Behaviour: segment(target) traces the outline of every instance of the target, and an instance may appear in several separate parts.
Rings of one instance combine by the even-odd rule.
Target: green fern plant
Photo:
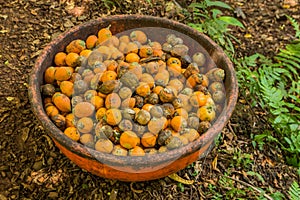
[[[225,3],[220,1],[215,1],[205,0],[200,3],[193,3],[189,5],[189,8],[192,9],[192,23],[188,23],[188,25],[203,33],[207,34],[209,36],[221,46],[224,47],[224,50],[231,55],[235,53],[234,46],[231,40],[239,41],[230,33],[229,26],[236,26],[244,28],[243,24],[235,18],[230,16],[224,16],[221,10],[223,9],[232,10],[232,9],[229,5]]]
[[[267,58],[260,54],[255,54],[249,57],[233,60],[237,67],[237,74],[241,88],[247,88],[248,95],[242,89],[242,93],[250,99],[251,99],[252,105],[258,105],[267,112],[268,122],[275,132],[276,134],[270,135],[270,131],[266,131],[260,135],[256,135],[254,139],[254,145],[256,138],[258,143],[263,144],[260,140],[266,139],[270,142],[277,142],[286,153],[287,162],[292,165],[299,166],[300,162],[299,158],[300,154],[300,69],[300,43],[296,38],[295,41],[288,45],[283,49],[272,59]],[[295,20],[290,20],[296,32],[295,37],[300,37],[299,25]]]
[[[300,197],[300,187],[299,185],[295,180],[291,185],[289,189],[288,194],[290,195],[290,199],[293,200],[298,200]]]
[[[295,37],[299,39],[300,39],[300,28],[298,27],[300,27],[298,22],[294,19],[291,17],[287,15],[286,16],[289,20],[290,21],[292,26],[293,26],[296,33],[295,32]]]

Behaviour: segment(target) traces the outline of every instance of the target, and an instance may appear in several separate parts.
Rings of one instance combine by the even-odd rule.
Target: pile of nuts
[[[189,56],[189,47],[185,45],[183,39],[172,33],[165,36],[165,41],[161,42],[151,40],[144,31],[137,29],[132,30],[129,34],[125,34],[118,37],[112,34],[109,27],[100,29],[97,35],[91,35],[84,40],[76,39],[69,43],[64,52],[58,52],[55,56],[53,64],[46,69],[44,75],[44,83],[41,87],[45,111],[57,127],[63,131],[66,136],[75,141],[101,152],[122,156],[143,156],[147,154],[156,154],[184,146],[200,137],[211,125],[221,111],[225,100],[225,94],[223,82],[225,74],[223,70],[216,67],[205,73],[201,73],[205,67],[208,58],[201,51]]]

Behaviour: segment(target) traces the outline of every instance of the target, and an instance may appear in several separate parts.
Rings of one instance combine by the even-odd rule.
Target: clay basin
[[[205,35],[183,24],[166,19],[149,16],[128,15],[117,15],[93,20],[75,27],[61,35],[50,43],[42,52],[36,61],[35,65],[32,70],[29,83],[29,98],[31,102],[32,108],[37,118],[60,150],[64,154],[81,168],[101,177],[126,181],[143,181],[161,178],[185,168],[187,166],[209,151],[209,147],[228,121],[234,109],[237,100],[238,90],[237,82],[233,65],[229,59],[218,45]],[[205,54],[210,57],[214,64],[220,68],[225,70],[225,78],[224,82],[226,94],[225,105],[215,121],[209,129],[196,140],[182,147],[159,154],[140,156],[136,157],[132,156],[117,156],[110,154],[100,152],[73,141],[63,134],[47,116],[43,107],[41,92],[40,87],[43,83],[43,76],[45,69],[53,64],[54,55],[58,52],[64,50],[68,43],[75,39],[85,39],[92,34],[97,34],[98,30],[111,25],[110,30],[115,34],[131,29],[152,27],[157,28],[163,28],[163,30],[172,30],[178,32],[186,38],[186,42],[192,52],[194,48],[202,47]],[[157,35],[158,39],[163,34],[153,30],[152,35]]]

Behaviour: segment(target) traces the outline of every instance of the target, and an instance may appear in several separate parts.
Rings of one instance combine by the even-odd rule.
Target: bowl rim
[[[29,86],[28,93],[34,114],[46,130],[50,136],[70,151],[82,157],[94,160],[96,159],[104,164],[110,166],[130,166],[138,168],[142,166],[154,166],[159,163],[171,162],[199,150],[204,145],[215,138],[223,129],[231,116],[236,104],[238,96],[238,86],[234,68],[232,63],[221,48],[214,41],[204,34],[182,23],[168,19],[154,16],[133,14],[135,15],[113,15],[88,21],[75,26],[61,34],[60,37],[54,39],[45,47],[37,58],[29,78]],[[140,156],[118,156],[111,154],[100,152],[90,148],[68,138],[63,133],[50,119],[46,114],[43,107],[42,99],[39,84],[37,84],[38,76],[41,72],[41,65],[44,59],[55,45],[63,40],[64,37],[76,33],[78,27],[87,27],[113,21],[118,21],[120,18],[128,20],[152,20],[156,21],[160,24],[166,24],[179,27],[181,29],[187,30],[188,36],[200,37],[210,43],[222,58],[227,65],[231,86],[229,93],[229,97],[226,97],[227,101],[222,111],[216,120],[209,129],[196,140],[182,147],[159,154]]]

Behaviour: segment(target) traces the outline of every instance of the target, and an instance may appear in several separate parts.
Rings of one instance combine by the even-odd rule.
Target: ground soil
[[[176,10],[166,12],[166,1],[159,0],[152,4],[145,0],[133,1],[129,0],[121,1],[95,1],[89,0],[79,1],[72,4],[73,0],[31,0],[27,1],[21,0],[4,1],[0,0],[0,127],[0,200],[11,199],[156,199],[212,199],[214,195],[211,191],[213,186],[215,192],[224,195],[233,188],[238,188],[242,190],[251,186],[263,189],[269,194],[278,191],[286,195],[290,184],[295,180],[299,182],[296,169],[285,164],[283,154],[273,145],[265,145],[262,151],[252,147],[251,136],[271,128],[266,125],[263,111],[251,108],[241,95],[235,110],[228,124],[222,131],[218,146],[212,150],[210,154],[196,162],[191,166],[177,173],[182,177],[195,180],[194,184],[183,186],[168,177],[153,181],[130,183],[104,179],[93,175],[77,167],[56,148],[51,140],[32,112],[27,92],[29,74],[41,50],[53,39],[58,35],[74,26],[93,19],[108,15],[121,14],[143,14],[169,18],[184,23],[188,20]],[[235,16],[245,25],[246,29],[233,29],[232,34],[241,41],[236,47],[236,56],[244,56],[258,52],[271,57],[282,47],[293,39],[294,32],[285,15],[290,15],[300,22],[299,9],[299,2],[295,0],[283,1],[275,0],[231,1],[225,1],[235,9],[239,8],[244,12],[245,17]],[[258,191],[248,189],[246,194],[239,194],[241,198],[250,199],[260,196]],[[229,188],[219,182],[226,174],[230,176],[232,184]],[[251,171],[260,175],[264,181],[257,176],[247,175],[244,171]],[[177,2],[183,9],[190,1],[178,1]],[[250,165],[242,162],[252,160]],[[233,11],[227,14],[234,16]]]

